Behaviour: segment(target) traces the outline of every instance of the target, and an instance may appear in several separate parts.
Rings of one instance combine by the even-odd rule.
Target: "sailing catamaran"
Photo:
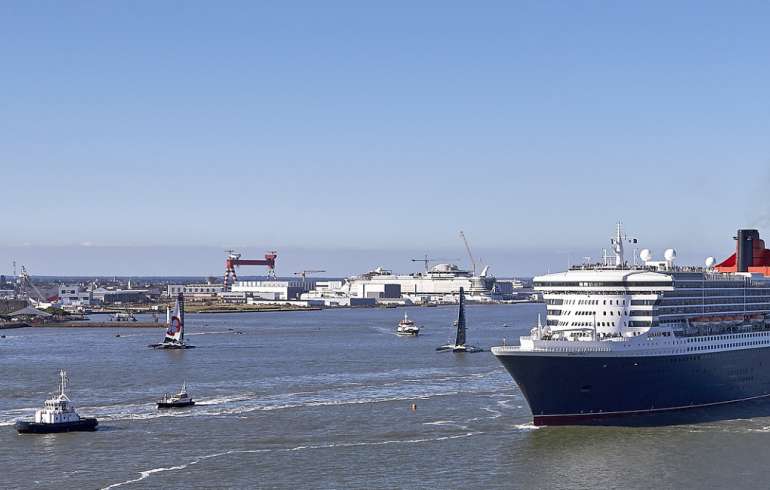
[[[445,352],[466,352],[470,353],[483,351],[483,349],[474,346],[466,345],[466,325],[464,307],[464,289],[461,286],[459,296],[459,309],[458,318],[456,322],[457,330],[455,344],[447,344],[439,347],[435,350]]]
[[[184,343],[184,300],[183,293],[179,293],[176,302],[173,314],[171,314],[168,321],[168,325],[163,342],[158,344],[152,344],[148,346],[157,349],[183,349],[194,348],[194,346]]]

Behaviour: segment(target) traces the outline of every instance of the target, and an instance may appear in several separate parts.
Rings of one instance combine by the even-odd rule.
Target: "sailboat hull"
[[[152,344],[147,346],[155,349],[166,350],[171,350],[188,349],[195,348],[195,346],[179,343],[173,343],[169,342],[169,343]]]
[[[436,348],[437,351],[442,352],[469,353],[483,352],[483,349],[477,347],[465,345],[445,345]]]

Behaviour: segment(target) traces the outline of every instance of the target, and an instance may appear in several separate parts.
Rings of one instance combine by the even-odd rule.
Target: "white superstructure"
[[[72,403],[65,393],[67,379],[66,372],[62,370],[60,372],[60,391],[58,395],[45,401],[44,408],[36,411],[34,419],[35,423],[50,424],[77,422],[80,418]]]
[[[711,268],[714,259],[709,259],[707,268],[675,266],[676,253],[672,248],[666,251],[664,261],[653,261],[651,253],[646,249],[641,252],[642,265],[629,265],[625,260],[623,242],[629,242],[618,225],[616,234],[611,241],[615,255],[605,257],[604,263],[578,266],[567,271],[534,277],[534,289],[542,293],[547,307],[546,323],[532,329],[531,335],[522,337],[520,346],[498,347],[499,351],[531,351],[576,352],[662,353],[677,354],[691,352],[690,344],[706,342],[731,348],[736,338],[759,336],[758,331],[770,327],[770,278],[752,273],[720,273]]]

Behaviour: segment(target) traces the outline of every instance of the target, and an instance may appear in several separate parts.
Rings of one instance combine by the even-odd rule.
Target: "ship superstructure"
[[[612,244],[614,253],[601,264],[574,267],[564,272],[535,277],[534,288],[543,294],[547,307],[546,324],[537,326],[515,346],[494,347],[492,351],[510,372],[529,402],[536,424],[581,423],[616,415],[651,412],[725,403],[770,396],[770,372],[762,363],[770,363],[770,278],[762,274],[747,271],[748,267],[760,267],[769,254],[755,253],[757,260],[732,272],[719,272],[712,257],[706,260],[706,267],[680,267],[675,264],[676,251],[667,249],[664,261],[654,261],[649,250],[641,250],[642,265],[631,265],[625,260],[624,245],[630,242],[618,225]],[[750,236],[764,251],[764,244],[757,233],[746,235],[741,229],[737,237]],[[747,246],[739,240],[738,251]]]

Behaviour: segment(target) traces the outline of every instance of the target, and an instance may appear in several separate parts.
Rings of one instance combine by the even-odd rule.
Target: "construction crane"
[[[414,258],[410,260],[413,262],[423,262],[425,270],[427,273],[429,263],[434,262],[451,262],[460,260],[456,258],[451,259],[443,258],[429,258],[427,254],[425,254],[423,259],[416,259]]]
[[[277,258],[277,251],[269,251],[264,256],[264,260],[260,259],[242,259],[241,254],[233,250],[226,250],[227,256],[225,264],[225,269],[223,285],[223,291],[230,291],[233,283],[237,280],[236,267],[248,265],[265,266],[268,268],[267,278],[275,280],[276,276],[275,271],[275,262]]]
[[[476,263],[473,256],[471,252],[471,249],[464,233],[461,229],[460,231],[460,235],[463,240],[466,249],[472,265],[473,271],[473,276],[477,275],[476,274]]]
[[[43,295],[37,287],[32,281],[31,277],[28,273],[25,266],[22,265],[17,281],[18,292],[24,295],[29,299],[31,298],[30,290],[33,290],[37,296],[38,303],[45,301],[45,297]]]
[[[299,276],[301,276],[303,290],[305,289],[306,283],[306,275],[308,274],[321,273],[326,272],[326,270],[304,270],[300,272],[295,272],[292,274]]]

